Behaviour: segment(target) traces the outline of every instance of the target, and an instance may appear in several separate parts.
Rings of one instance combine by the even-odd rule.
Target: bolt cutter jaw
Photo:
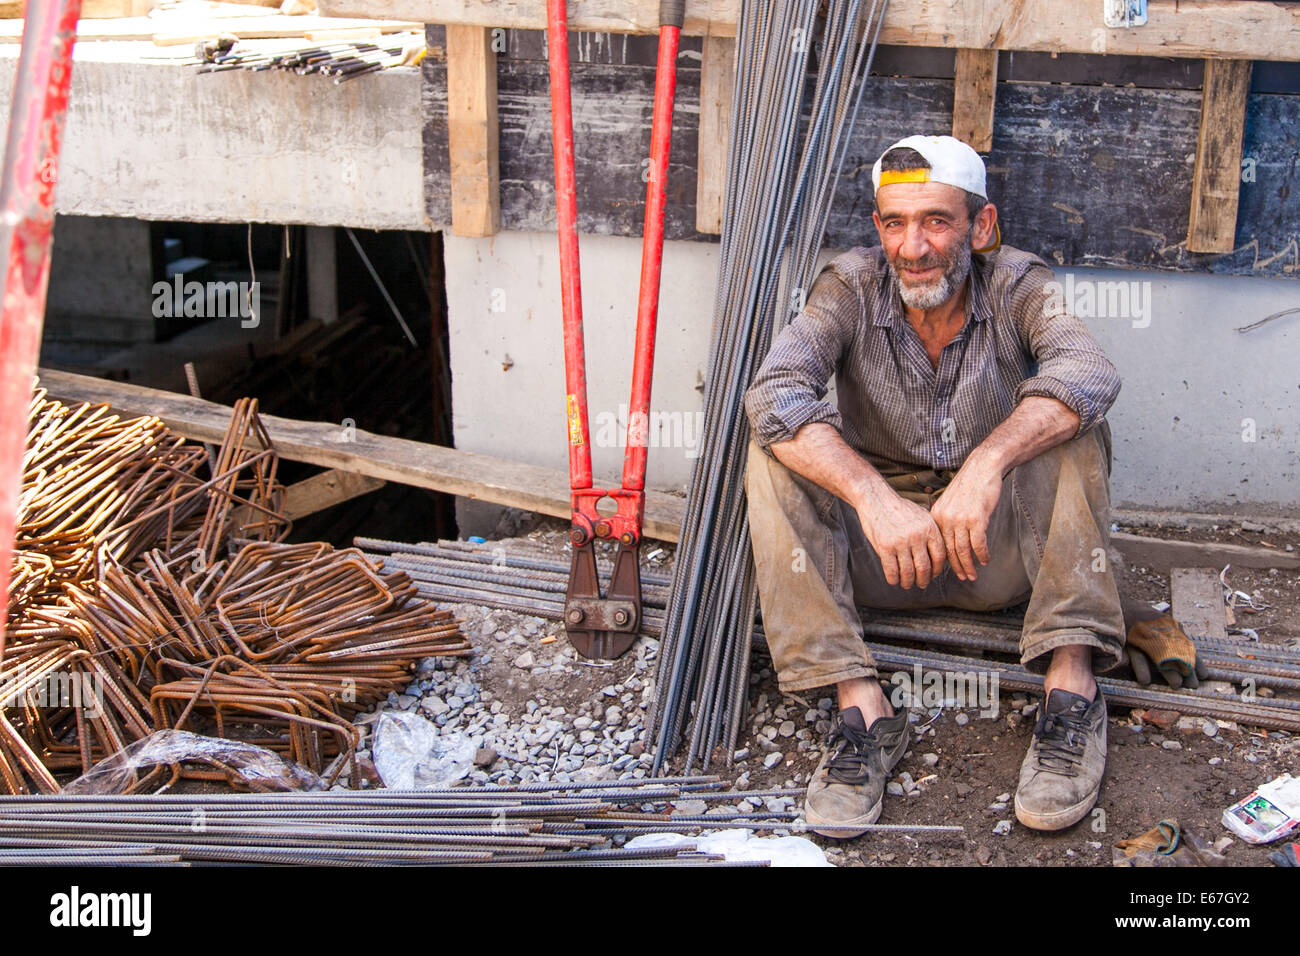
[[[618,544],[608,590],[602,597],[593,541],[589,540],[584,544],[574,546],[566,598],[564,619],[567,635],[577,651],[586,658],[611,660],[620,656],[632,647],[641,628],[642,611],[641,592],[637,545]]]

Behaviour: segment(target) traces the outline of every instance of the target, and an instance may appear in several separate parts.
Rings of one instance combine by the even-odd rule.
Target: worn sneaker
[[[1105,768],[1107,711],[1102,692],[1098,687],[1094,701],[1058,688],[1052,691],[1039,716],[1028,752],[1022,764],[1015,800],[1016,816],[1024,826],[1040,830],[1058,830],[1072,825],[1084,817],[1096,802]]]
[[[848,839],[862,835],[866,830],[852,830],[873,824],[880,815],[887,777],[905,753],[909,740],[907,709],[901,707],[893,717],[877,718],[868,730],[860,708],[850,707],[836,715],[827,738],[827,749],[809,784],[805,804],[806,820],[810,829],[827,837]]]

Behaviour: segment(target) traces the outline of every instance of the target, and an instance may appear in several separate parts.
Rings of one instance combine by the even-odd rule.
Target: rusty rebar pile
[[[225,438],[213,453],[176,437],[156,418],[123,419],[101,405],[66,406],[38,391],[32,401],[15,558],[16,572],[8,603],[7,646],[0,644],[0,793],[59,792],[56,772],[81,770],[155,731],[205,721],[220,735],[256,742],[320,774],[332,757],[335,778],[357,745],[352,717],[408,683],[416,660],[441,654],[471,653],[451,614],[423,601],[405,572],[382,572],[360,552],[319,543],[280,544],[290,525],[280,512],[284,489],[276,477],[278,459],[251,399],[237,401]],[[190,777],[237,779],[220,767],[188,765],[172,768]]]

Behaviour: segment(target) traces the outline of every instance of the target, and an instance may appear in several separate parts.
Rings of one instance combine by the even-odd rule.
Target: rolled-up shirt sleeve
[[[842,361],[861,314],[861,300],[850,279],[832,260],[816,278],[802,311],[778,335],[745,395],[745,407],[755,442],[771,457],[770,445],[793,438],[805,424],[825,422],[842,431],[841,416],[835,405],[825,400],[829,381]]]
[[[1083,434],[1101,422],[1115,401],[1121,386],[1119,374],[1083,322],[1069,312],[1063,300],[1062,288],[1055,280],[1051,269],[1043,263],[1029,268],[1011,292],[1011,310],[1021,340],[1037,364],[1037,373],[1019,383],[1014,398],[1016,404],[1029,395],[1056,398],[1079,416],[1080,424],[1076,434]]]

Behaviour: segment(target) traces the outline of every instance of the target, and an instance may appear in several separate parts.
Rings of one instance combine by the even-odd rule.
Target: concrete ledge
[[[274,71],[201,74],[181,63],[191,50],[129,41],[90,41],[77,44],[56,203],[57,213],[162,220],[295,223],[425,231],[438,228],[425,218],[421,176],[420,76],[416,68],[395,68],[336,85],[330,77]],[[7,118],[19,46],[0,43],[0,109]]]

